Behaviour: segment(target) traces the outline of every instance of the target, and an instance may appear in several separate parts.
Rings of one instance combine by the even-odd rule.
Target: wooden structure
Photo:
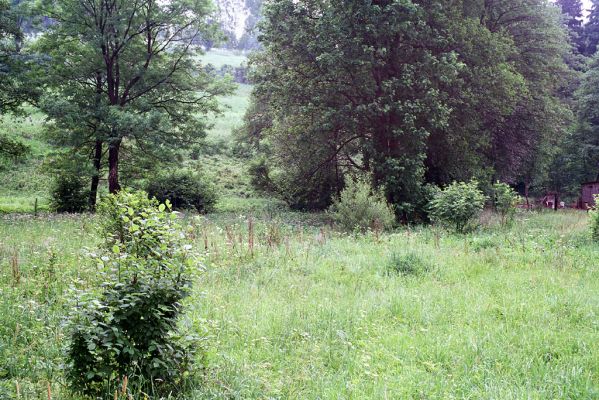
[[[582,209],[586,209],[591,208],[595,206],[595,201],[594,196],[599,194],[599,181],[595,181],[593,182],[587,182],[582,184],[581,189],[581,198],[580,196],[578,207]]]

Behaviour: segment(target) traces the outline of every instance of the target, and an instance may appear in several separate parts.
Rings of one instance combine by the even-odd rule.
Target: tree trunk
[[[99,184],[101,164],[102,150],[102,144],[103,144],[101,140],[96,140],[95,144],[94,159],[93,157],[94,175],[92,176],[91,183],[89,201],[89,207],[91,211],[95,211],[96,205],[97,193]]]
[[[119,159],[119,155],[121,139],[113,141],[109,144],[108,161],[108,167],[109,171],[108,176],[108,183],[109,193],[113,194],[118,192],[121,188],[119,183],[118,170]]]

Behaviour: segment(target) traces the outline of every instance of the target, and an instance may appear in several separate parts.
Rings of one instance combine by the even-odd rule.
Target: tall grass
[[[199,377],[192,399],[235,398],[358,398],[589,399],[599,397],[599,272],[597,266],[599,247],[590,240],[586,213],[560,213],[521,214],[512,229],[501,228],[494,216],[476,232],[463,236],[423,227],[399,230],[390,234],[357,236],[335,233],[319,215],[268,212],[248,216],[221,214],[188,220],[196,247],[204,252],[205,270],[198,267],[194,293],[186,304],[188,313],[182,329],[203,336],[202,351],[198,353]],[[63,384],[61,350],[65,337],[61,321],[68,308],[69,288],[93,285],[95,269],[86,262],[82,248],[93,246],[96,239],[92,217],[4,217],[0,223],[0,388],[14,398],[18,381],[21,399],[46,398],[48,381],[55,399],[69,398]],[[389,273],[389,262],[395,253],[434,267],[417,274]],[[15,284],[10,259],[18,253],[19,283]]]

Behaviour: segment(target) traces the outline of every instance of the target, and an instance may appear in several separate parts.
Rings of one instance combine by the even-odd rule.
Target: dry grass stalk
[[[127,392],[128,381],[128,377],[126,376],[124,376],[122,386],[122,393],[124,396]]]
[[[21,274],[19,266],[18,254],[15,252],[11,258],[11,266],[13,279],[13,283],[15,286],[19,284],[21,278]]]
[[[253,219],[249,217],[248,224],[248,245],[250,254],[253,258],[254,252],[254,226]]]

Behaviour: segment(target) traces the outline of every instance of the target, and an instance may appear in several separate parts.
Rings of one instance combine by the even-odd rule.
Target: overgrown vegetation
[[[245,83],[245,54],[220,48],[204,54],[220,36],[216,10],[209,0],[153,2],[59,0],[50,2],[0,0],[0,335],[0,399],[149,400],[354,398],[591,399],[599,396],[598,271],[599,211],[516,212],[517,194],[541,198],[549,191],[570,202],[579,196],[580,182],[597,178],[599,79],[599,2],[584,19],[580,0],[421,1],[274,0],[265,4],[260,27],[261,47],[247,65],[253,84],[232,88],[230,73]],[[246,27],[254,27],[262,0],[246,0]],[[96,197],[105,198],[98,213],[69,214],[84,209],[95,211]],[[149,189],[151,193],[119,191],[121,185]],[[248,32],[238,39],[230,45],[254,39]]]
[[[386,200],[382,191],[373,190],[370,179],[357,177],[359,178],[348,178],[346,182],[346,186],[329,210],[335,223],[342,229],[350,232],[355,231],[364,232],[368,230],[382,231],[392,228],[395,222],[395,216],[392,208]]]
[[[50,206],[53,211],[61,213],[64,212],[76,213],[85,211],[89,204],[89,191],[87,187],[87,183],[79,176],[69,171],[69,173],[61,173],[55,177],[51,191],[51,201]]]
[[[169,201],[173,208],[187,210],[194,209],[200,213],[205,213],[213,211],[217,198],[216,188],[210,183],[206,177],[187,170],[180,170],[162,174],[151,179],[148,185],[147,191],[150,197],[154,197],[161,202]]]
[[[493,202],[495,209],[500,214],[502,226],[508,224],[513,221],[518,203],[520,202],[520,198],[516,191],[512,189],[508,184],[497,182],[492,186],[493,194]]]
[[[562,211],[555,213],[522,213],[512,227],[501,227],[498,217],[474,232],[459,236],[429,227],[404,228],[385,234],[348,235],[335,232],[322,223],[322,216],[295,213],[230,215],[221,214],[183,221],[191,230],[192,245],[205,254],[206,272],[192,277],[194,284],[182,302],[185,312],[179,316],[181,330],[201,336],[201,350],[193,356],[200,379],[190,382],[190,392],[181,397],[187,400],[214,398],[381,398],[392,393],[399,398],[414,398],[423,395],[433,398],[592,398],[597,391],[599,341],[596,328],[599,248],[590,238],[587,213]],[[70,287],[100,295],[102,278],[86,254],[92,249],[97,257],[108,256],[112,264],[119,255],[98,253],[98,246],[106,247],[98,231],[98,216],[83,216],[1,217],[0,232],[0,385],[8,398],[16,398],[17,383],[21,398],[47,398],[48,382],[53,399],[82,400],[66,391],[63,347],[70,334],[63,324],[73,305]],[[410,252],[433,270],[415,275],[391,272],[390,261],[396,253],[401,261]],[[131,377],[132,395],[137,383]],[[112,400],[114,392],[104,398]]]
[[[468,183],[462,182],[454,182],[442,190],[438,191],[429,205],[431,217],[433,221],[452,228],[459,233],[463,233],[472,228],[479,214],[484,208],[486,197],[478,187],[478,181],[472,181]]]
[[[176,221],[177,217],[171,213],[170,204],[149,200],[144,192],[131,193],[123,191],[116,195],[111,195],[99,208],[103,220],[105,245],[110,251],[101,251],[94,261],[100,270],[99,290],[82,294],[77,298],[76,307],[71,313],[69,327],[71,335],[68,353],[67,377],[74,391],[95,397],[107,397],[122,390],[137,397],[145,393],[158,397],[179,392],[185,387],[185,380],[189,372],[193,354],[190,344],[183,340],[176,324],[182,311],[181,302],[189,293],[191,283],[188,267],[199,268],[182,238],[182,228]],[[128,380],[128,390],[121,388],[123,378]]]

